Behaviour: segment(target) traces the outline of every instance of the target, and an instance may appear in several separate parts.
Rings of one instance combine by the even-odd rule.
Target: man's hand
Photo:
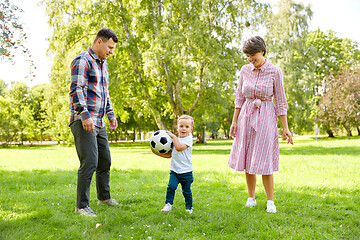
[[[82,122],[82,123],[84,130],[89,132],[94,133],[94,128],[95,128],[92,118],[89,118],[83,121]]]
[[[118,126],[117,120],[114,116],[113,118],[109,119],[110,127],[110,129],[116,129]]]

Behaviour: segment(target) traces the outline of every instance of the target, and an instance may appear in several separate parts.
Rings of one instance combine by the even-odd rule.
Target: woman
[[[273,195],[274,183],[273,172],[279,170],[279,146],[277,128],[277,120],[279,115],[283,126],[283,134],[288,143],[293,144],[293,140],[287,124],[287,112],[288,106],[283,85],[283,81],[282,72],[280,68],[273,65],[265,58],[266,50],[266,45],[264,39],[258,36],[255,36],[246,41],[243,47],[243,51],[250,63],[241,68],[235,102],[235,109],[232,122],[230,129],[230,137],[235,137],[228,162],[229,166],[237,171],[246,171],[246,179],[249,196],[245,206],[250,207],[256,206],[255,193],[256,179],[256,175],[262,175],[263,184],[267,195],[267,212],[276,212],[276,207],[273,200]],[[273,102],[273,96],[275,100],[275,106]]]

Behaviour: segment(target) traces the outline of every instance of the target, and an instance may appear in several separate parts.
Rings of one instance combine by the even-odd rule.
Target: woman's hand
[[[232,138],[234,138],[236,134],[237,124],[236,123],[232,123],[230,129],[229,136]]]
[[[293,144],[293,139],[291,134],[289,130],[290,129],[283,129],[283,136],[285,140],[286,138],[287,142],[287,143],[291,143],[293,146],[294,142]]]

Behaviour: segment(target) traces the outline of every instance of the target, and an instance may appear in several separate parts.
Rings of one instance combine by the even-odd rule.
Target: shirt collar
[[[100,60],[91,47],[88,47],[88,51],[91,57],[102,64],[106,61],[104,60]]]
[[[250,69],[254,71],[255,70],[261,70],[259,71],[264,72],[268,65],[268,61],[269,60],[265,59],[265,63],[259,68],[257,68],[253,65],[251,63],[252,68]]]

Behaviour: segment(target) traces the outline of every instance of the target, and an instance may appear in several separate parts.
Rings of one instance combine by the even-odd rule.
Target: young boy
[[[188,115],[181,115],[178,120],[177,129],[179,136],[178,137],[169,131],[167,131],[168,135],[173,139],[174,146],[172,150],[166,154],[162,154],[156,153],[152,148],[152,150],[156,155],[167,158],[171,158],[169,183],[168,184],[165,205],[161,211],[162,212],[170,212],[172,207],[176,189],[179,183],[181,184],[182,188],[182,192],[184,196],[185,200],[185,206],[186,210],[190,215],[193,211],[191,185],[193,181],[192,166],[191,158],[192,152],[192,138],[193,124],[194,122],[192,117]]]

